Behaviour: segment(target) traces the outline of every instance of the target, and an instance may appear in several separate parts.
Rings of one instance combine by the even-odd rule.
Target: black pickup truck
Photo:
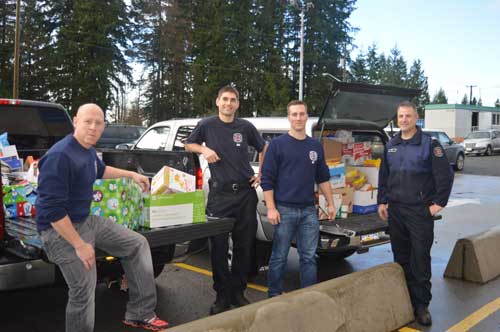
[[[0,134],[7,131],[9,143],[16,146],[21,159],[31,155],[36,159],[41,157],[54,143],[73,131],[72,119],[61,105],[44,102],[6,99],[0,99]],[[26,245],[21,241],[10,236],[5,229],[5,219],[3,207],[0,211],[0,291],[50,284],[56,282],[60,276],[56,266],[47,261],[43,251]],[[231,231],[234,220],[230,219],[209,220],[204,224],[188,224],[150,229],[142,229],[138,231],[146,237],[150,244],[156,276],[160,274],[165,264],[172,260],[176,244]],[[197,176],[197,187],[203,186],[198,157],[192,153],[164,151],[136,151],[102,150],[102,158],[107,165],[134,171],[152,177],[164,164]],[[115,278],[122,273],[119,261],[103,252],[96,252],[99,280]],[[2,198],[2,190],[0,190],[0,201]]]

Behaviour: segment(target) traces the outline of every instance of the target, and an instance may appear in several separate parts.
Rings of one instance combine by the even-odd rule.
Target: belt
[[[217,191],[222,191],[232,193],[236,193],[240,191],[247,190],[252,188],[250,182],[247,182],[224,183],[211,180],[209,180],[209,182],[210,190]]]

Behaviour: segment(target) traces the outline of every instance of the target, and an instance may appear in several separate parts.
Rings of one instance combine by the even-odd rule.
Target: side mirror
[[[116,144],[115,149],[120,150],[130,150],[132,146],[131,145],[130,143],[122,143],[117,145]]]

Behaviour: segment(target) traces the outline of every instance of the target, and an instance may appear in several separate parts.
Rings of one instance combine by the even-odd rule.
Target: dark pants
[[[389,229],[394,260],[401,265],[404,271],[412,303],[415,309],[422,306],[428,307],[432,297],[431,290],[431,257],[430,253],[434,238],[434,220],[430,213],[428,206],[424,205],[410,206],[393,203],[389,203]]]
[[[245,188],[239,191],[231,192],[210,190],[206,209],[207,215],[217,217],[231,217],[236,219],[232,232],[233,251],[232,256],[232,267],[230,272],[228,265],[228,234],[222,234],[210,238],[211,246],[211,260],[214,284],[213,287],[218,296],[230,297],[233,293],[245,290],[247,285],[247,278],[255,248],[255,239],[257,227],[256,215],[257,197],[255,190],[252,188]]]

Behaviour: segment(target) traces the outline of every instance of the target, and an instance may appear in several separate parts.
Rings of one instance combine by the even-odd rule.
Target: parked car
[[[464,139],[462,145],[465,149],[465,154],[473,154],[478,155],[482,154],[486,156],[490,156],[495,151],[500,151],[500,130],[489,129],[491,130],[482,130],[474,131],[468,134]]]
[[[433,137],[439,141],[443,148],[450,164],[454,169],[456,171],[463,171],[465,164],[465,154],[464,147],[460,144],[455,143],[454,141],[450,139],[446,133],[442,131],[430,129],[423,129],[423,131],[429,133]]]
[[[98,148],[104,148],[113,149],[119,144],[124,143],[128,143],[137,140],[145,130],[146,128],[141,126],[124,124],[108,124],[105,129],[100,139],[95,146]]]

